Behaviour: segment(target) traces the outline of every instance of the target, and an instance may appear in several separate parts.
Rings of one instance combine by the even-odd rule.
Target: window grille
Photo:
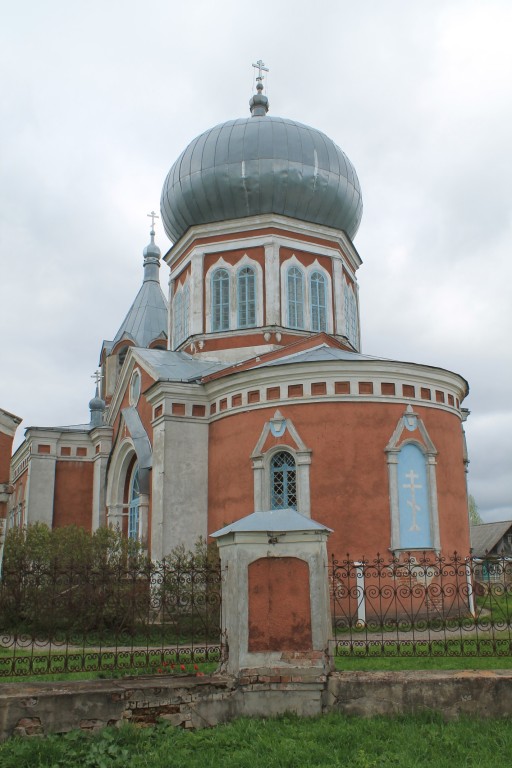
[[[256,277],[254,269],[248,267],[244,267],[239,271],[237,283],[238,301],[238,327],[243,328],[256,326]]]
[[[286,451],[281,451],[273,456],[271,460],[271,509],[297,508],[296,469],[295,461],[292,455]]]
[[[322,273],[316,271],[311,274],[310,281],[310,295],[311,317],[311,330],[318,332],[327,331],[326,306],[326,279]]]
[[[288,270],[287,279],[288,301],[288,325],[292,328],[304,328],[304,277],[302,271],[296,267],[292,267]]]
[[[230,285],[229,274],[226,269],[217,269],[212,276],[212,331],[220,331],[229,329],[229,322],[230,306],[229,295]]]

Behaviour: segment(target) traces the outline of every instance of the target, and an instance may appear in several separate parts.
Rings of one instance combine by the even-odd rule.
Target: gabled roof
[[[473,550],[473,554],[477,556],[484,556],[487,552],[491,552],[494,548],[512,527],[512,520],[499,522],[478,524],[470,526],[470,530],[471,546]]]
[[[158,381],[191,382],[198,381],[205,375],[221,370],[227,364],[216,361],[195,358],[186,353],[152,349],[137,349],[131,350],[134,355],[148,371],[153,378]]]

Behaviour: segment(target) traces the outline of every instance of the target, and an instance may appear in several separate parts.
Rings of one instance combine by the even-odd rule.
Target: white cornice
[[[241,233],[239,238],[198,245],[196,251],[207,253],[222,250],[232,250],[248,247],[248,239],[251,246],[264,245],[276,237],[282,245],[290,246],[290,240],[299,240],[303,247],[314,253],[321,253],[340,256],[339,249],[346,256],[354,272],[363,263],[352,242],[343,231],[275,214],[263,215],[212,223],[191,227],[183,236],[163,257],[165,262],[171,267],[190,246],[200,237],[231,235],[235,233]],[[330,240],[336,244],[332,248],[300,240],[296,235],[305,235]],[[251,232],[268,227],[275,227],[290,233],[289,239],[284,235],[252,235]]]
[[[331,380],[342,380],[357,383],[361,381],[380,382],[382,381],[415,385],[450,391],[462,402],[467,393],[467,382],[460,375],[447,370],[414,363],[368,359],[360,360],[337,360],[317,362],[301,362],[252,368],[242,371],[234,371],[230,375],[214,379],[206,383],[208,395],[212,400],[225,395],[237,392],[241,389],[256,388],[263,386]],[[377,395],[360,395],[354,392],[351,396],[345,394],[343,398],[367,402],[373,399],[382,402],[385,396]],[[425,400],[418,396],[410,400],[420,404],[442,407],[442,403]],[[391,403],[410,399],[398,395],[387,398]],[[444,405],[450,410],[454,410],[453,406]],[[294,403],[302,398],[293,398]],[[325,401],[325,395],[319,399]]]

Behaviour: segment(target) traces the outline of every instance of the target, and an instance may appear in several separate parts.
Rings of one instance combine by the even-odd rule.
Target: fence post
[[[356,569],[356,583],[357,605],[357,625],[361,627],[366,625],[366,610],[365,585],[364,562],[354,562],[354,566]]]

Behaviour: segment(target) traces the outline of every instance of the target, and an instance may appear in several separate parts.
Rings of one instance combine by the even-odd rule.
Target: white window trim
[[[237,281],[238,271],[244,267],[250,267],[255,270],[256,282],[256,323],[255,327],[261,327],[263,323],[263,271],[261,265],[246,254],[234,264],[230,264],[222,256],[206,271],[205,280],[206,295],[205,308],[205,323],[206,333],[212,333],[212,316],[211,312],[212,296],[211,284],[213,273],[219,269],[224,269],[229,273],[230,282],[229,295],[230,299],[229,316],[229,328],[222,331],[215,331],[215,333],[238,330]],[[244,326],[243,331],[247,330]]]
[[[251,456],[253,469],[254,483],[254,511],[265,511],[271,509],[271,471],[270,466],[273,456],[281,451],[285,451],[291,454],[295,460],[296,472],[297,511],[307,517],[311,517],[310,488],[310,468],[312,451],[304,444],[291,420],[283,418],[278,410],[271,421],[266,422]],[[288,431],[288,442],[281,442],[264,452],[264,445],[272,429],[272,422],[277,419],[281,420],[282,428],[279,433],[280,437],[284,438]]]
[[[311,274],[315,272],[320,272],[324,277],[326,281],[325,287],[326,293],[326,333],[333,334],[333,305],[332,278],[328,271],[320,264],[316,258],[312,263],[306,266],[298,260],[294,253],[292,256],[283,262],[280,269],[281,275],[281,324],[285,327],[289,327],[288,314],[288,270],[293,267],[300,269],[304,277],[304,327],[293,330],[300,330],[311,331],[311,309],[310,282]]]
[[[414,444],[421,450],[425,457],[427,481],[427,488],[430,510],[430,526],[432,538],[432,548],[427,548],[439,552],[441,548],[440,537],[436,473],[436,461],[437,451],[429,436],[424,424],[417,414],[408,406],[405,413],[399,420],[390,441],[385,450],[387,456],[389,487],[391,522],[391,543],[390,547],[393,552],[410,551],[408,547],[401,547],[398,483],[398,461],[401,448],[407,444]],[[407,429],[407,416],[416,416],[417,427],[423,442],[413,438],[402,440],[403,431]]]

